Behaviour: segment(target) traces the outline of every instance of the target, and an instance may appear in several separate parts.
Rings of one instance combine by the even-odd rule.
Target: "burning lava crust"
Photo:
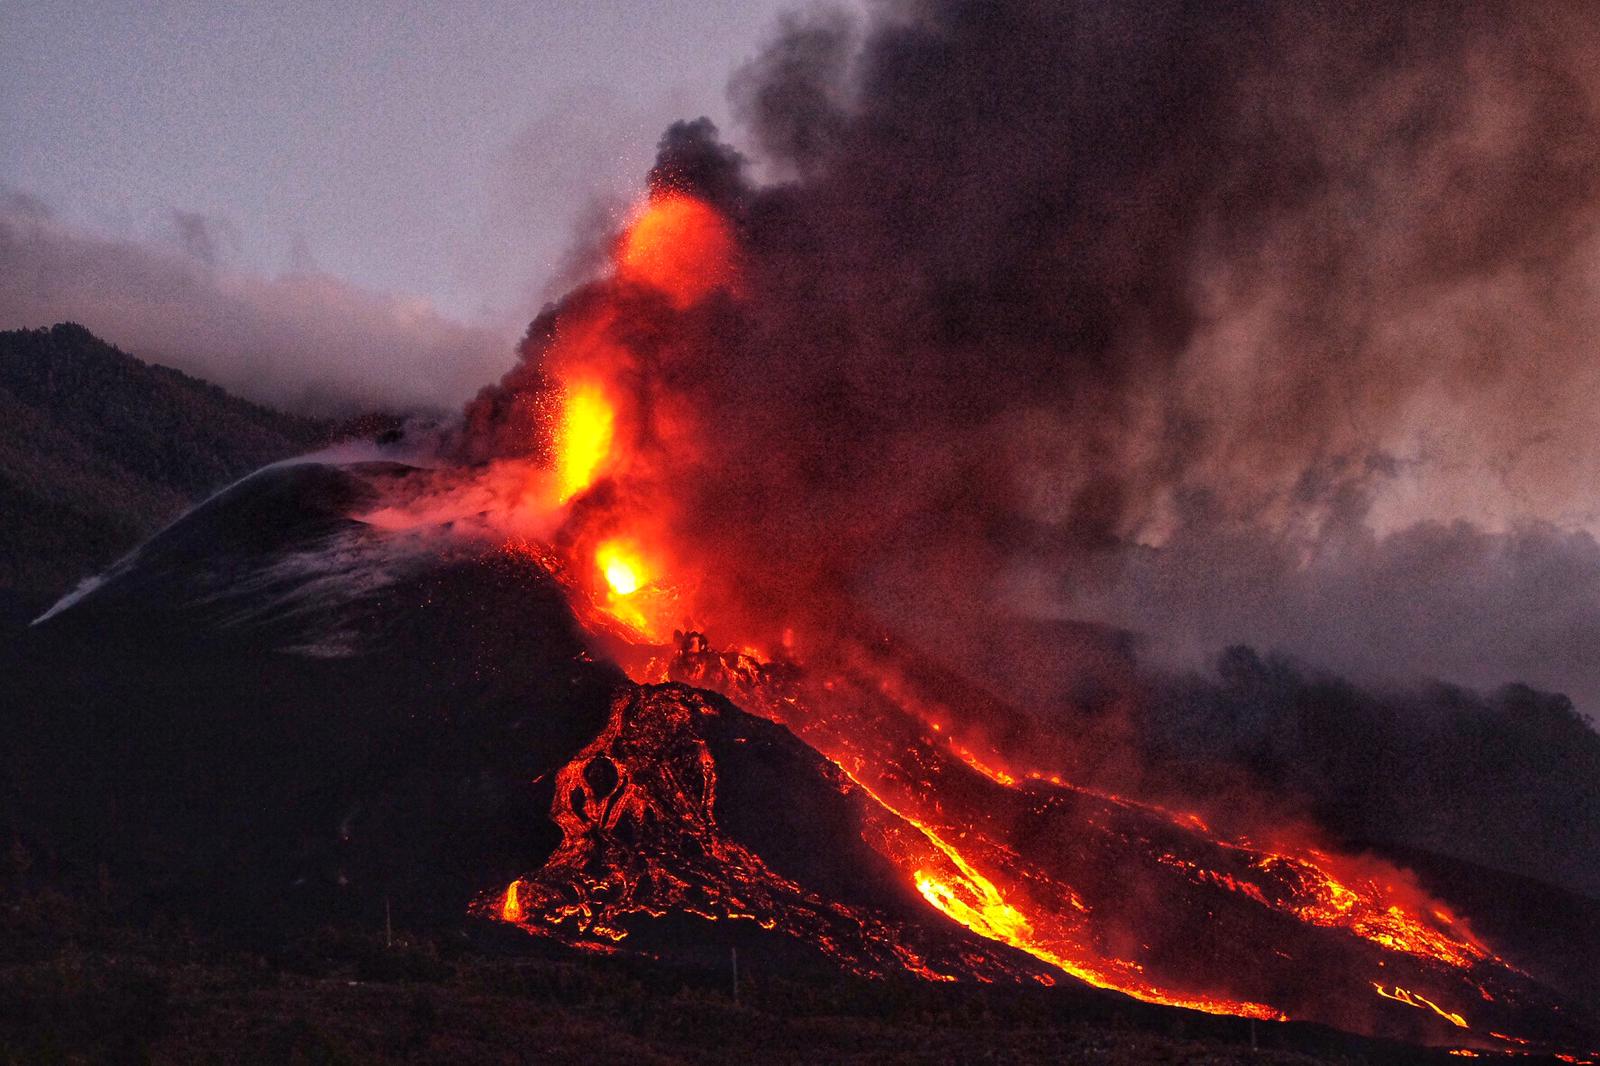
[[[543,865],[479,900],[477,912],[587,950],[675,950],[654,926],[677,915],[750,926],[797,939],[852,972],[875,977],[901,971],[927,980],[1032,981],[1049,985],[1064,975],[1155,1003],[1270,1020],[1307,1019],[1417,1042],[1501,1050],[1571,1050],[1589,1037],[1570,1006],[1474,938],[1443,904],[1426,898],[1392,868],[1312,850],[1283,852],[1212,834],[1200,818],[1047,780],[1022,781],[950,751],[894,702],[831,677],[823,701],[859,700],[878,728],[865,744],[842,739],[839,722],[809,712],[803,672],[704,649],[698,633],[645,668],[717,688],[839,754],[833,761],[801,747],[787,731],[708,692],[674,681],[625,687],[614,699],[607,727],[556,775],[552,815],[563,840]]]
[[[563,841],[542,867],[483,905],[490,915],[587,947],[607,947],[647,933],[650,921],[682,913],[710,921],[746,922],[800,941],[853,972],[876,977],[906,971],[931,979],[1034,980],[1052,984],[1049,968],[954,926],[929,925],[919,901],[881,853],[916,830],[877,804],[832,764],[799,745],[781,727],[742,712],[717,695],[676,684],[627,688],[615,698],[610,719],[601,734],[556,776],[554,817]]]

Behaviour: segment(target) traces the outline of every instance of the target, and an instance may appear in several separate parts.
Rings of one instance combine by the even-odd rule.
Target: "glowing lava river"
[[[658,194],[619,241],[613,273],[555,324],[540,361],[553,390],[540,403],[549,443],[527,488],[557,514],[548,538],[514,544],[560,584],[595,653],[625,670],[603,730],[556,775],[550,816],[561,836],[552,853],[512,882],[486,889],[476,911],[587,950],[656,950],[672,921],[746,923],[862,976],[1054,984],[1068,978],[1158,1004],[1267,1020],[1301,1019],[1462,1050],[1574,1053],[1583,1040],[1559,999],[1499,955],[1399,870],[1376,860],[1340,856],[1287,829],[1282,840],[1219,834],[1199,815],[1074,785],[1054,766],[1020,767],[955,730],[968,695],[885,643],[840,627],[826,638],[785,633],[770,655],[742,643],[782,631],[781,623],[753,634],[739,628],[747,616],[698,595],[715,561],[695,557],[675,529],[670,487],[709,431],[656,389],[647,361],[620,339],[617,323],[654,292],[653,315],[683,315],[734,289],[731,237],[715,212],[687,196]]]

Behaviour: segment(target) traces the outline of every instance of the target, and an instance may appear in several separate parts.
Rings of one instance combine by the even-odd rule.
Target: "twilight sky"
[[[54,317],[75,317],[136,353],[158,357],[267,398],[325,404],[372,383],[384,400],[452,397],[509,362],[508,344],[552,289],[579,218],[635,191],[666,123],[705,113],[726,127],[725,81],[735,66],[753,54],[787,0],[464,0],[453,4],[292,2],[225,6],[164,0],[86,4],[67,0],[0,0],[0,279],[0,328],[46,325]],[[254,366],[213,365],[231,326],[253,351]],[[351,347],[341,373],[327,373],[327,346]],[[457,348],[464,366],[441,368]],[[90,290],[85,263],[100,271]]]

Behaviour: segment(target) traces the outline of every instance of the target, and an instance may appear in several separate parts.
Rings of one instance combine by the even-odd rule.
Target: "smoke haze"
[[[0,325],[33,327],[74,320],[144,357],[194,373],[249,398],[311,413],[337,413],[383,406],[404,408],[456,403],[508,362],[508,339],[496,330],[463,324],[441,314],[427,300],[373,292],[310,268],[268,278],[229,267],[230,252],[240,244],[237,231],[226,223],[188,212],[172,212],[161,238],[143,241],[108,237],[59,221],[37,197],[0,191]]]

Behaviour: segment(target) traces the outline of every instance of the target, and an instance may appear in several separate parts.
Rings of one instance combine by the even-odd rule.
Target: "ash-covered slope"
[[[378,480],[405,476],[402,466],[374,465],[342,469],[310,464],[269,468],[204,504],[123,560],[91,593],[23,633],[0,674],[7,829],[54,866],[92,874],[103,864],[128,894],[169,898],[243,929],[283,917],[321,921],[340,912],[381,920],[386,896],[399,913],[456,914],[485,877],[549,843],[532,782],[569,758],[600,727],[615,674],[584,661],[563,606],[545,583],[491,552],[413,553],[348,517],[372,497]]]

